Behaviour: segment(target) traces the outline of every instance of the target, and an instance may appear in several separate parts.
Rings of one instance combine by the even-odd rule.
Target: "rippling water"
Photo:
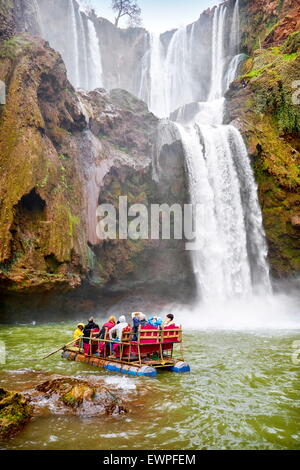
[[[130,378],[99,370],[87,365],[63,361],[58,354],[44,361],[40,358],[70,339],[74,324],[55,323],[49,325],[0,327],[0,339],[6,343],[7,360],[0,370],[0,385],[10,389],[21,390],[29,389],[38,378],[32,375],[31,370],[79,376],[94,375],[104,378],[108,384],[121,386],[129,401],[130,413],[116,417],[86,418],[80,416],[54,415],[49,412],[33,419],[21,433],[7,442],[1,443],[0,448],[19,449],[189,449],[300,449],[300,398],[299,375],[300,365],[292,362],[293,342],[300,339],[299,330],[240,332],[236,331],[188,330],[185,335],[185,355],[192,368],[191,374],[181,375],[163,372],[156,378]]]

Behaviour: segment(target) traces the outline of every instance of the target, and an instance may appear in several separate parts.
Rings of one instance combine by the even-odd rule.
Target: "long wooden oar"
[[[66,347],[69,346],[75,342],[79,341],[78,340],[77,338],[76,340],[74,340],[69,343],[68,343],[65,345],[54,351],[42,358],[42,360],[43,360],[51,356],[60,351]]]

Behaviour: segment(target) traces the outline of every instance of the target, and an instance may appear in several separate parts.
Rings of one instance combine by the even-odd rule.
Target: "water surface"
[[[293,342],[299,340],[299,331],[258,331],[250,332],[228,331],[186,331],[185,336],[185,354],[192,370],[190,374],[179,375],[166,372],[159,374],[158,378],[131,378],[96,369],[88,365],[64,361],[58,354],[44,361],[40,357],[70,340],[74,324],[56,323],[43,325],[0,327],[0,339],[6,343],[7,360],[0,370],[0,385],[10,389],[23,390],[30,388],[39,378],[30,370],[79,376],[99,375],[108,383],[121,386],[129,402],[129,413],[115,417],[87,418],[83,416],[55,415],[50,413],[34,418],[20,434],[6,442],[2,442],[0,447],[6,449],[172,449],[300,449],[300,411],[299,365],[292,362]]]

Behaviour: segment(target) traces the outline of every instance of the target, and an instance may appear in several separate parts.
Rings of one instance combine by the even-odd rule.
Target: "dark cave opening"
[[[22,211],[23,210],[28,211],[34,213],[43,212],[45,208],[46,204],[46,203],[40,196],[36,191],[35,187],[31,192],[23,196],[19,202],[16,207],[20,210]]]

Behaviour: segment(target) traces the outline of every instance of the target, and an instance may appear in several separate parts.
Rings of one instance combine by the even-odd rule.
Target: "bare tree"
[[[131,0],[112,0],[112,8],[117,14],[115,21],[115,26],[118,26],[119,22],[121,18],[127,16],[129,20],[129,26],[139,26],[141,23],[141,9],[135,1]]]

